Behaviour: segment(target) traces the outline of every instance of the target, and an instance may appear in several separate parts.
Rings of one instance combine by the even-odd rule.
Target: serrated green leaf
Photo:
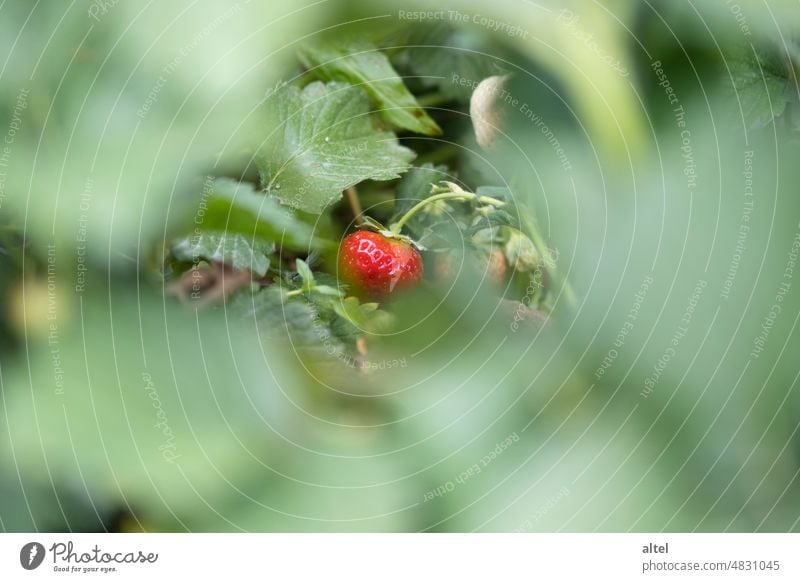
[[[364,87],[380,110],[380,114],[387,122],[396,127],[427,135],[440,135],[442,131],[433,119],[422,109],[395,70],[386,56],[367,40],[328,40],[304,45],[299,51],[299,57],[305,66],[312,69],[315,74],[326,80],[346,81]]]
[[[429,162],[420,166],[411,168],[403,177],[398,184],[395,191],[395,214],[403,214],[412,208],[415,204],[431,195],[431,189],[433,185],[445,179],[452,179],[452,174],[445,165],[434,165]]]
[[[170,249],[173,255],[177,260],[196,262],[199,258],[207,261],[224,263],[235,269],[243,270],[248,269],[260,277],[266,275],[270,263],[269,256],[275,249],[274,243],[258,239],[249,239],[239,233],[209,232],[202,232],[183,237],[175,241]]]
[[[318,241],[313,240],[311,228],[297,217],[290,208],[282,207],[277,201],[261,192],[257,192],[252,185],[225,178],[219,178],[214,181],[204,202],[206,207],[196,215],[195,225],[202,230],[221,232],[237,232],[248,238],[256,237],[269,241],[274,241],[285,247],[301,250],[306,250],[317,245]]]
[[[342,83],[328,83],[314,82],[302,89],[291,86],[282,87],[264,103],[269,117],[266,142],[255,157],[265,188],[288,206],[317,214],[339,199],[343,190],[367,179],[390,180],[399,177],[407,168],[414,155],[412,151],[399,145],[395,134],[378,128],[369,112],[369,99],[364,90]]]

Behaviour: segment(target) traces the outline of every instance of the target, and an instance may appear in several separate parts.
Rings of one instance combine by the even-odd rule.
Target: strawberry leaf
[[[390,180],[399,177],[407,168],[414,155],[412,151],[399,145],[396,136],[391,132],[380,129],[369,112],[369,98],[362,89],[342,83],[328,83],[314,82],[302,89],[285,85],[265,101],[265,109],[269,118],[265,143],[256,155],[256,161],[265,189],[288,206],[318,215],[330,205],[340,199],[343,190],[367,179]]]
[[[196,214],[195,225],[205,231],[230,233],[234,232],[239,233],[249,240],[255,237],[269,241],[275,241],[285,247],[301,250],[307,250],[316,244],[312,236],[311,228],[297,217],[291,209],[281,206],[275,199],[256,191],[251,184],[238,182],[225,178],[220,178],[215,180],[204,200],[204,205]]]
[[[317,75],[326,80],[346,81],[364,87],[379,109],[382,117],[393,126],[427,135],[440,135],[442,131],[420,106],[392,66],[388,58],[373,45],[366,40],[352,40],[348,41],[325,41],[304,45],[299,52],[299,59]]]
[[[259,331],[260,337],[273,340],[289,340],[295,349],[317,349],[324,350],[326,340],[331,351],[330,355],[343,352],[344,346],[331,334],[329,321],[315,304],[304,297],[287,298],[285,292],[273,286],[251,293],[239,293],[230,300],[227,308],[229,316],[237,316],[253,324]]]
[[[199,258],[207,261],[224,263],[232,268],[240,270],[248,269],[260,277],[266,275],[270,264],[269,256],[275,249],[274,243],[258,239],[250,239],[238,233],[210,232],[201,232],[194,235],[183,237],[174,242],[171,249],[173,257],[181,261],[196,262]]]

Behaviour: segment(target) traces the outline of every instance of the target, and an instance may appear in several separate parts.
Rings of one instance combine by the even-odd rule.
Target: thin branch
[[[356,188],[351,186],[345,190],[345,194],[357,225],[363,224],[364,220],[362,216],[363,212]]]

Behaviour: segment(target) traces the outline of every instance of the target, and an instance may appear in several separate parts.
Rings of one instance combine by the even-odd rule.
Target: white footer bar
[[[227,580],[334,581],[412,581],[615,580],[777,581],[800,580],[800,534],[313,534],[0,534],[0,580],[149,580],[223,577]]]

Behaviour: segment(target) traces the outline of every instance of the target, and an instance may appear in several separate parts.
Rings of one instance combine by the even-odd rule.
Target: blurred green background
[[[405,2],[274,1],[134,3],[122,0],[4,4],[0,8],[0,135],[0,271],[0,529],[9,531],[796,531],[800,528],[800,409],[798,351],[800,219],[798,145],[800,118],[796,2],[581,1]],[[379,357],[398,364],[364,373],[296,345],[295,337],[271,333],[286,314],[244,316],[229,305],[199,311],[174,300],[153,271],[154,252],[196,211],[204,175],[238,177],[255,110],[270,87],[299,73],[294,57],[300,43],[319,34],[390,35],[416,23],[406,13],[439,10],[451,36],[413,42],[418,52],[443,44],[425,71],[403,72],[446,80],[469,50],[512,74],[508,90],[519,102],[508,109],[501,144],[489,153],[476,149],[469,125],[442,138],[466,149],[460,172],[494,184],[513,180],[520,200],[535,208],[543,231],[578,299],[573,309],[560,296],[545,328],[513,329],[513,317],[486,287],[457,280],[448,291],[429,287],[392,307],[402,326],[380,342]]]

